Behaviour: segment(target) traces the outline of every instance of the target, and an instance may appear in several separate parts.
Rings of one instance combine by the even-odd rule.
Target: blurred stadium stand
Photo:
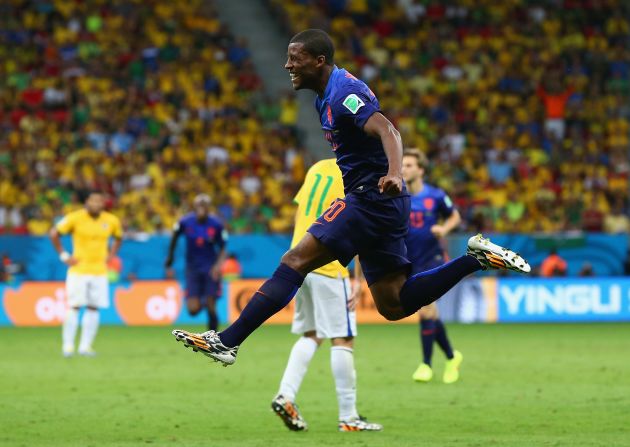
[[[530,232],[588,231],[618,233],[629,233],[628,198],[630,111],[630,2],[618,0],[512,1],[508,2],[460,0],[456,1],[403,0],[388,2],[369,0],[267,0],[288,35],[308,27],[326,28],[335,38],[338,63],[369,83],[380,99],[383,111],[396,122],[406,146],[423,148],[433,159],[430,179],[452,193],[471,231]]]

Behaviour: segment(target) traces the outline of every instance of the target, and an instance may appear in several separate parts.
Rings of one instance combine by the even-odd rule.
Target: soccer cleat
[[[74,354],[74,346],[72,345],[64,345],[62,348],[62,353],[63,357],[68,358],[72,357]]]
[[[339,421],[338,426],[338,430],[342,432],[371,431],[380,431],[384,428],[381,424],[368,422],[364,417],[360,416],[357,418],[343,421]]]
[[[78,354],[81,356],[88,357],[95,357],[96,355],[96,351],[95,351],[90,347],[86,348],[81,348],[78,350]]]
[[[530,265],[519,255],[511,250],[492,243],[487,238],[483,238],[481,234],[469,238],[468,243],[467,254],[476,258],[481,264],[483,269],[504,269],[516,271],[522,273],[529,273],[531,269]]]
[[[443,382],[446,384],[450,384],[456,382],[459,378],[459,368],[463,360],[463,355],[458,351],[454,351],[452,359],[447,360],[445,366],[445,370],[443,376]]]
[[[413,380],[419,382],[427,382],[431,381],[433,376],[433,372],[431,366],[425,363],[421,363],[412,376]]]
[[[175,329],[172,333],[176,340],[183,342],[185,347],[191,347],[195,352],[199,351],[216,361],[221,362],[225,366],[234,364],[239,346],[227,347],[221,341],[217,332],[212,330],[207,331],[199,334]]]
[[[277,414],[288,428],[293,431],[303,431],[308,430],[308,426],[306,422],[302,417],[296,404],[287,399],[282,395],[278,395],[272,400],[271,407],[275,414]]]

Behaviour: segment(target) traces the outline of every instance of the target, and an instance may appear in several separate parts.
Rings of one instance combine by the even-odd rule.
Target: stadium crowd
[[[211,1],[126,0],[79,2],[72,0],[27,1],[13,0],[0,2],[0,233],[44,235],[55,219],[80,205],[87,190],[100,189],[108,194],[108,207],[121,218],[127,231],[149,233],[168,230],[198,192],[208,192],[214,199],[214,205],[234,232],[287,231],[293,220],[290,200],[304,176],[305,154],[296,137],[297,104],[290,94],[278,105],[265,97],[262,79],[254,72],[247,43],[234,38],[217,17]]]
[[[369,84],[380,99],[383,111],[396,123],[406,145],[424,149],[433,161],[429,178],[451,193],[471,231],[533,232],[584,231],[630,232],[628,201],[630,165],[630,3],[622,0],[513,0],[505,3],[491,0],[460,0],[454,1],[402,0],[387,2],[374,0],[267,0],[268,4],[289,34],[311,27],[328,29],[337,44],[336,61]]]
[[[130,232],[152,233],[168,230],[196,193],[206,191],[232,232],[286,232],[292,224],[292,198],[310,158],[296,137],[297,105],[292,93],[277,102],[266,97],[263,80],[254,71],[247,42],[234,38],[218,18],[211,1],[128,0],[81,2],[70,0],[12,0],[0,3],[0,233],[44,235],[57,217],[78,206],[85,192],[95,188],[108,192],[109,206]],[[529,232],[586,231],[629,232],[628,179],[630,172],[630,3],[619,0],[472,1],[266,0],[289,33],[309,27],[325,28],[333,35],[338,49],[337,61],[370,84],[380,98],[382,108],[402,132],[405,144],[426,150],[432,161],[429,178],[450,192],[471,231],[508,231]]]

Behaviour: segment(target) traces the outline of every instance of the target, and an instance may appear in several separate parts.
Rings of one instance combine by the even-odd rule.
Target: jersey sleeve
[[[68,234],[72,232],[74,228],[76,219],[76,215],[73,213],[71,213],[62,218],[62,220],[57,223],[55,227],[59,233],[63,235]]]
[[[442,218],[446,218],[450,217],[454,210],[454,205],[448,194],[442,191],[439,197],[438,202],[438,213]]]
[[[347,88],[342,89],[333,100],[331,106],[334,119],[347,119],[352,120],[356,127],[362,129],[370,117],[375,113],[380,111],[380,106],[376,97],[366,85],[355,81],[349,84]]]
[[[112,236],[117,239],[121,239],[123,235],[123,231],[121,221],[115,215],[113,218],[113,223]]]

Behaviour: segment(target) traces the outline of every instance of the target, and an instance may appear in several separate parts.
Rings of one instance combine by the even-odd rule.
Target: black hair
[[[326,64],[330,65],[334,65],[334,45],[332,40],[326,32],[320,29],[307,29],[293,36],[289,43],[302,43],[306,52],[315,57],[322,55],[325,56]]]

